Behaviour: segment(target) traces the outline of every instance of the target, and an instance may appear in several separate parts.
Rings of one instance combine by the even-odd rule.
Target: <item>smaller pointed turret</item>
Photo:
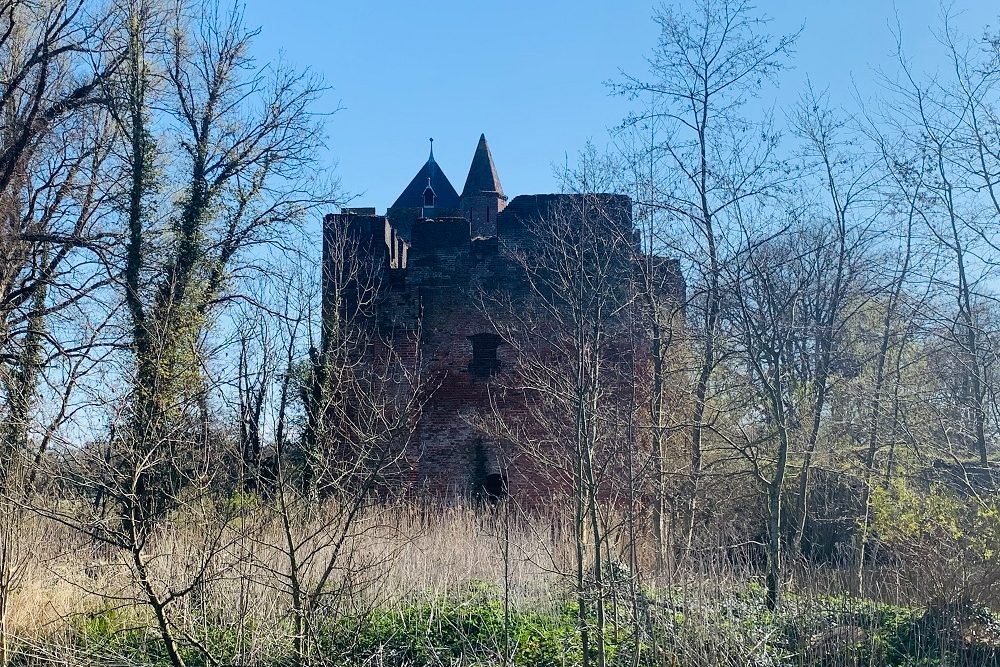
[[[497,232],[497,217],[506,205],[507,197],[503,192],[485,134],[481,134],[461,196],[461,209],[464,216],[470,221],[473,237],[495,236]]]
[[[462,197],[483,193],[497,193],[505,200],[490,150],[485,135],[481,134],[471,165],[463,191]]]

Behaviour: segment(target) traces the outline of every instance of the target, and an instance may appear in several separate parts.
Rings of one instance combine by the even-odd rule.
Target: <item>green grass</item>
[[[982,608],[929,610],[896,606],[843,596],[787,596],[783,608],[775,612],[765,609],[754,586],[745,589],[702,599],[687,598],[682,591],[645,591],[639,623],[634,623],[628,603],[609,607],[611,619],[605,645],[610,665],[697,667],[704,665],[754,665],[758,667],[988,667],[1000,664],[1000,618]],[[430,595],[393,608],[377,608],[361,615],[317,617],[310,649],[312,664],[424,667],[447,665],[457,667],[566,667],[582,663],[575,604],[568,594],[559,607],[504,609],[502,591],[478,583],[453,596]],[[149,622],[134,611],[108,608],[76,617],[70,625],[82,664],[131,665],[168,665],[158,636]],[[197,637],[218,663],[276,667],[294,664],[290,648],[290,625],[265,653],[256,655],[249,663],[238,647],[249,643],[252,628],[198,627]],[[190,667],[209,665],[201,649],[179,637],[185,660]],[[43,664],[16,659],[14,665]]]

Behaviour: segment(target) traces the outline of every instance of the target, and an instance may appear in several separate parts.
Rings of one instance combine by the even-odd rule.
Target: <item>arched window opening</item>
[[[508,483],[506,477],[500,473],[491,473],[484,476],[482,487],[484,497],[489,501],[496,502],[508,498]]]

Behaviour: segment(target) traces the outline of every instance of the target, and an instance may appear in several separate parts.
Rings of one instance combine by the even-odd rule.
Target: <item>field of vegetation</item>
[[[178,652],[186,665],[283,665],[298,664],[563,666],[582,664],[574,580],[572,530],[566,517],[516,514],[512,507],[406,506],[367,508],[345,532],[338,509],[328,505],[290,519],[292,542],[284,533],[284,517],[267,500],[245,495],[222,503],[205,503],[180,510],[157,528],[143,554],[144,576],[117,549],[95,549],[93,541],[50,520],[26,516],[14,558],[15,589],[6,621],[12,665],[170,665],[145,586],[153,586],[167,613]],[[778,611],[765,606],[762,570],[751,550],[726,544],[704,544],[683,561],[656,566],[652,545],[609,544],[604,589],[598,593],[589,577],[589,594],[606,599],[609,616],[603,639],[608,665],[900,666],[1000,665],[1000,618],[982,603],[942,604],[928,581],[953,565],[934,548],[919,565],[888,557],[869,572],[865,597],[848,594],[850,576],[842,566],[799,563],[791,568],[785,601]]]

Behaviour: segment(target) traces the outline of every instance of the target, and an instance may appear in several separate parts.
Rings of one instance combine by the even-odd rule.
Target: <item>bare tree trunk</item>
[[[575,497],[574,539],[576,559],[575,566],[577,605],[577,621],[580,634],[581,655],[583,667],[588,667],[591,662],[591,649],[589,628],[586,568],[587,559],[585,542],[586,528],[585,522],[586,516],[586,506],[584,466],[582,452],[576,458],[575,473],[576,480]]]
[[[133,546],[130,550],[130,554],[140,586],[146,598],[146,602],[153,612],[161,639],[171,665],[175,667],[185,667],[185,662],[182,657],[170,622],[166,612],[167,602],[161,598],[151,581],[144,561],[142,544],[146,540],[137,533],[133,532]],[[136,524],[132,524],[134,531]]]
[[[10,638],[8,624],[8,617],[11,599],[16,584],[14,568],[14,546],[20,532],[20,524],[23,514],[15,504],[9,502],[8,498],[0,495],[0,667],[6,667],[10,662]]]
[[[703,87],[699,101],[698,147],[699,153],[699,197],[701,206],[699,223],[707,246],[707,268],[705,296],[706,308],[702,334],[704,338],[701,363],[695,386],[695,398],[691,421],[691,431],[690,466],[687,493],[687,509],[684,545],[686,554],[691,550],[697,511],[698,488],[702,469],[702,453],[706,406],[709,386],[716,363],[715,343],[720,311],[720,269],[716,234],[713,224],[713,212],[708,200],[708,146],[706,138],[710,100],[708,75],[707,70],[702,80]]]
[[[666,476],[665,461],[667,453],[665,403],[666,399],[665,356],[666,352],[662,329],[655,311],[651,318],[652,324],[651,356],[653,360],[653,375],[650,394],[650,416],[652,435],[652,452],[654,468],[653,530],[656,547],[656,563],[658,568],[665,566],[666,542]],[[647,303],[647,307],[657,309],[658,303]]]
[[[782,538],[781,534],[782,524],[781,510],[783,483],[787,464],[788,448],[788,440],[786,428],[779,428],[779,446],[776,458],[774,474],[768,486],[768,551],[765,602],[768,609],[776,609],[780,602],[781,580],[783,574],[783,567]],[[783,408],[778,408],[777,412],[783,416]]]

